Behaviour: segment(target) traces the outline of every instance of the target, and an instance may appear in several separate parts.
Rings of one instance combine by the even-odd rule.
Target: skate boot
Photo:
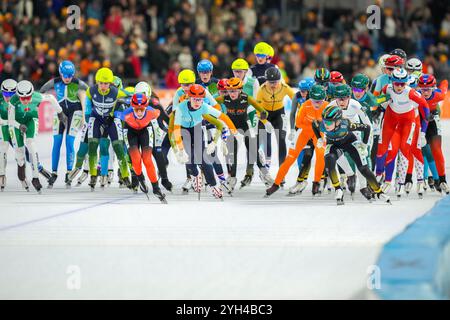
[[[431,175],[427,180],[429,188],[430,188],[430,191],[434,191],[435,190],[434,181],[433,177]]]
[[[347,177],[347,183],[348,189],[352,196],[354,194],[356,187],[356,176],[355,174]]]
[[[133,189],[131,187],[131,182],[129,177],[123,177],[123,184],[125,188]]]
[[[266,193],[264,197],[267,198],[280,189],[280,186],[275,184],[274,182],[270,188],[266,189]]]
[[[236,183],[237,185],[237,181],[236,177],[233,177],[229,176],[226,181],[222,186],[223,191],[228,192],[226,193],[231,194],[234,190]]]
[[[321,193],[320,186],[320,182],[315,182],[314,180],[312,187],[312,194],[313,196],[320,195]]]
[[[413,184],[412,180],[412,176],[411,174],[407,174],[406,176],[404,188],[405,190],[405,192],[408,196],[409,194],[412,189]]]
[[[126,188],[126,187],[123,180],[120,170],[119,168],[117,172],[118,178],[119,188],[124,189],[122,188]]]
[[[90,181],[88,185],[91,187],[91,191],[94,191],[95,189],[95,188],[97,181],[97,176],[91,176]]]
[[[101,176],[100,177],[100,188],[102,189],[106,188],[105,187],[108,183],[108,177],[107,175],[103,175]]]
[[[344,203],[344,193],[342,189],[341,188],[337,188],[335,191],[335,199],[337,203],[337,205],[343,205]]]
[[[340,177],[340,185],[343,190],[343,191],[347,190],[347,175],[345,174],[341,174]]]
[[[1,192],[3,192],[6,185],[6,177],[5,175],[1,175],[0,178],[0,188]]]
[[[423,197],[424,191],[424,181],[422,180],[418,181],[417,182],[417,192],[420,199],[424,198]],[[406,186],[405,187],[406,189]]]
[[[193,182],[192,184],[194,191],[195,192],[200,193],[203,187],[203,178],[201,173],[198,174],[198,175],[193,178]]]
[[[48,181],[51,177],[51,173],[47,170],[41,165],[40,164],[38,170],[41,175],[45,177],[44,178]]]
[[[192,179],[191,178],[187,178],[185,182],[182,187],[182,193],[184,194],[188,194],[189,190],[193,187],[192,183]]]
[[[165,197],[165,196],[164,192],[163,194],[158,184],[158,182],[154,182],[156,183],[152,183],[153,193],[161,202],[162,203],[167,204],[167,201]]]
[[[405,186],[402,184],[398,183],[396,186],[395,190],[396,192],[397,198],[401,198],[402,190],[402,188]]]
[[[360,189],[361,194],[368,200],[371,201],[373,197],[373,193],[371,189],[367,187],[363,187],[365,188]]]
[[[291,196],[298,194],[301,194],[303,191],[307,186],[307,182],[306,180],[300,181],[297,180],[296,184],[289,189],[289,191],[288,195]]]
[[[161,179],[161,183],[166,190],[170,192],[172,192],[173,188],[173,186],[171,182],[167,179]]]
[[[446,181],[446,180],[445,176],[441,176],[440,179],[439,187],[442,191],[443,192],[447,195],[449,195],[450,193],[450,189]]]
[[[79,178],[77,182],[77,186],[81,186],[86,179],[87,181],[87,179],[89,175],[89,171],[87,170],[83,170],[83,172]]]
[[[244,179],[240,182],[241,184],[240,189],[244,188],[245,187],[250,185],[252,181],[253,176],[251,175],[246,174],[244,177]]]
[[[376,195],[378,199],[390,204],[392,204],[390,200],[390,197],[389,196],[385,194],[382,191],[376,194]]]
[[[73,170],[68,173],[68,179],[70,182],[71,183],[76,177],[81,170],[81,168],[74,168]]]
[[[259,175],[260,179],[263,181],[266,186],[266,187],[270,187],[274,182],[273,178],[271,177],[269,173],[262,173],[260,170]]]
[[[131,171],[131,185],[130,189],[132,189],[136,194],[140,183],[139,176],[137,176],[134,171]],[[122,180],[122,184],[124,184],[123,178]],[[141,176],[142,176],[144,177],[142,173]],[[145,182],[145,177],[144,180]]]
[[[216,186],[211,187],[211,192],[212,196],[216,199],[223,200],[223,192],[221,188],[216,185]]]
[[[65,182],[66,188],[71,188],[71,182],[73,181],[69,180],[69,173],[68,171],[65,175]]]
[[[41,192],[42,187],[41,182],[40,184],[39,178],[33,178],[32,180],[32,184],[33,186],[40,195],[42,191]]]
[[[145,180],[145,176],[142,174],[138,176],[135,176],[137,181],[139,185],[139,187],[142,192],[147,194],[149,190]]]
[[[442,189],[440,185],[440,181],[438,180],[434,180],[434,188],[437,192],[441,193],[442,191]]]
[[[48,187],[46,188],[51,189],[52,189],[54,184],[57,179],[57,174],[56,172],[52,172],[51,176],[48,180]]]
[[[29,192],[29,185],[27,181],[26,180],[26,171],[25,164],[21,166],[18,165],[18,176],[19,180],[21,183],[23,188],[28,192]]]
[[[114,171],[110,169],[109,171],[108,169],[108,185],[111,185],[113,181],[114,173]]]

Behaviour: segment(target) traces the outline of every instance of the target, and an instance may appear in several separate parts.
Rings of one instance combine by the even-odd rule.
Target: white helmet
[[[143,81],[140,82],[136,84],[134,93],[141,93],[145,94],[149,99],[151,97],[152,91],[150,86],[147,82]]]
[[[409,76],[407,72],[404,68],[395,68],[391,76],[392,83],[393,82],[400,82],[407,83],[409,79]]]
[[[27,80],[22,80],[17,84],[17,88],[16,92],[19,97],[27,97],[32,95],[34,91],[34,88],[31,82]]]
[[[11,94],[16,92],[17,82],[13,79],[5,79],[1,84],[1,91],[4,93],[9,94],[7,93]]]
[[[378,64],[380,68],[384,68],[385,66],[385,60],[391,55],[387,54],[385,54],[381,56],[378,61]]]
[[[418,71],[422,72],[422,63],[419,59],[415,58],[412,58],[407,61],[405,69],[413,71]]]

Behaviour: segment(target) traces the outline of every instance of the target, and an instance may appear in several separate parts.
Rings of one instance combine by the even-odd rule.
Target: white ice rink
[[[116,183],[103,191],[99,189],[92,193],[86,183],[80,188],[65,189],[62,181],[65,171],[65,151],[61,155],[59,178],[53,190],[44,189],[42,195],[21,190],[16,178],[16,166],[10,149],[7,168],[8,182],[7,188],[0,196],[0,299],[117,299],[348,299],[373,297],[367,288],[368,268],[375,263],[382,245],[427,211],[442,196],[429,192],[422,201],[414,194],[408,199],[394,200],[391,206],[378,202],[369,204],[359,195],[352,202],[347,195],[346,205],[337,207],[331,194],[314,200],[309,191],[295,198],[286,197],[287,190],[281,190],[268,199],[262,199],[265,189],[256,174],[252,186],[219,203],[206,193],[199,202],[195,194],[181,196],[180,187],[184,180],[184,170],[180,165],[171,163],[169,175],[177,190],[167,196],[169,204],[163,205],[154,197],[149,202],[142,193],[135,195],[127,190],[118,188]],[[40,160],[50,170],[52,138],[50,134],[42,134],[38,139]],[[444,151],[450,162],[450,120],[444,123]],[[293,184],[298,171],[293,167],[287,179],[287,187]],[[275,162],[271,171],[274,176],[278,167]],[[238,181],[244,176],[240,166]]]

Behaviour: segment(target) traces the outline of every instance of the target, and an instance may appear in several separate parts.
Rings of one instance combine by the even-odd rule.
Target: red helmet
[[[421,88],[428,88],[435,87],[436,85],[436,80],[434,76],[430,74],[424,74],[419,78],[418,87]]]
[[[342,83],[344,82],[344,78],[342,74],[338,71],[332,71],[330,74],[330,82],[335,83]]]
[[[226,89],[228,85],[228,79],[224,78],[222,79],[220,79],[217,84],[217,87],[219,91],[223,91],[226,90]]]
[[[385,61],[385,66],[388,67],[400,67],[404,65],[404,59],[396,55],[390,55]]]
[[[131,101],[131,106],[136,110],[145,110],[149,103],[149,101],[146,95],[142,93],[136,93],[132,96]]]
[[[192,85],[187,93],[189,97],[198,98],[204,98],[206,95],[206,91],[204,87],[198,84],[193,84],[195,85]]]

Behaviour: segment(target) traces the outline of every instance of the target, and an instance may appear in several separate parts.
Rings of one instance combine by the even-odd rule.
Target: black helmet
[[[336,121],[342,119],[343,115],[342,110],[340,107],[334,105],[330,105],[326,107],[323,112],[322,115],[323,120],[328,121]]]
[[[269,67],[265,72],[265,76],[267,81],[276,81],[281,80],[281,74],[280,70],[276,67]]]
[[[405,51],[402,49],[398,48],[393,50],[390,52],[390,55],[396,55],[400,57],[405,61],[407,60],[407,55]]]

